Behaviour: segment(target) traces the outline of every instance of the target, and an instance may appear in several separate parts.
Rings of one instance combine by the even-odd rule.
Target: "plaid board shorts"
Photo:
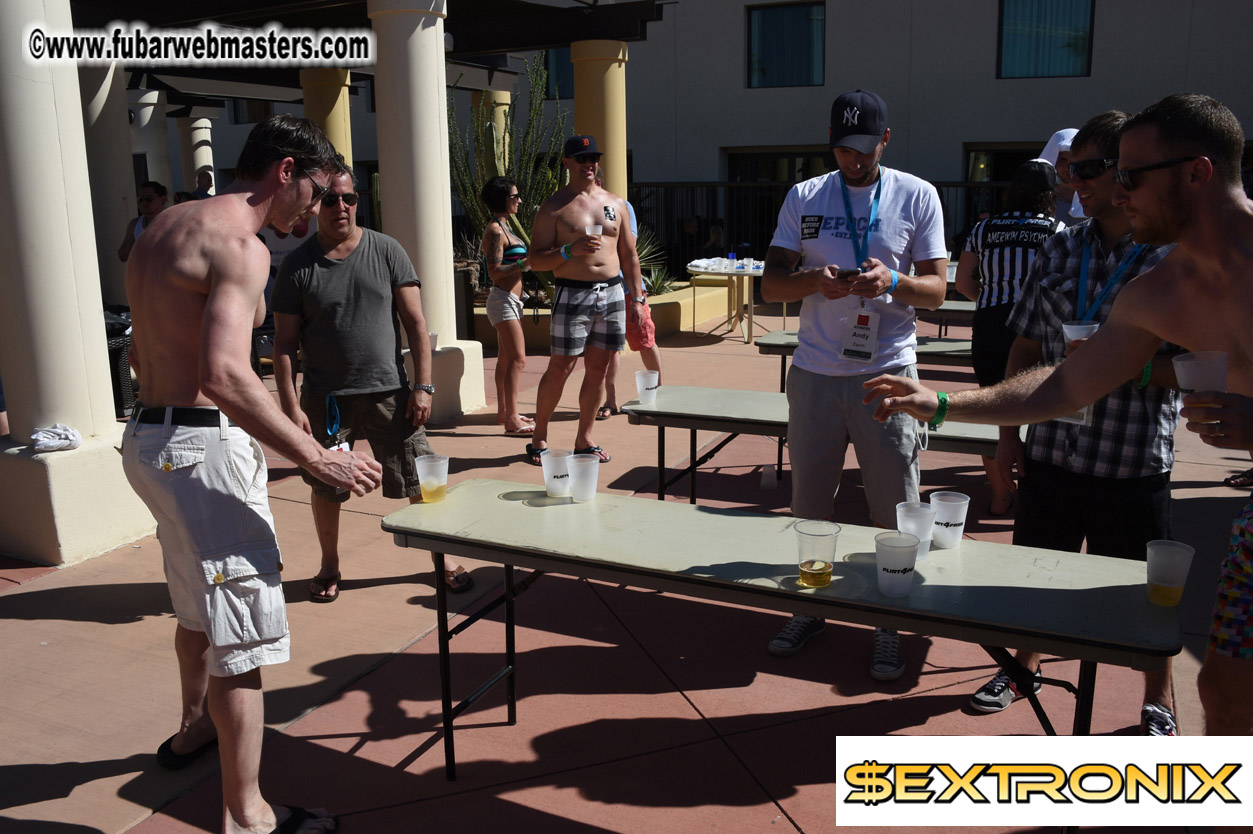
[[[550,330],[551,352],[558,355],[575,356],[583,354],[586,346],[612,351],[620,351],[625,343],[625,298],[621,281],[611,283],[590,283],[585,287],[558,286],[551,316]]]
[[[1242,660],[1253,660],[1253,623],[1250,619],[1250,612],[1253,607],[1253,502],[1249,502],[1235,518],[1227,557],[1222,566],[1208,643],[1216,653]]]

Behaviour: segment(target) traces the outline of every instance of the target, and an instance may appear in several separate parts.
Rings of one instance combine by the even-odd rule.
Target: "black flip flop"
[[[329,585],[334,583],[336,587],[334,594],[315,594],[312,586],[309,591],[309,598],[311,602],[318,603],[330,603],[335,601],[338,597],[340,592],[341,576],[340,572],[336,572],[335,574],[325,577],[316,576],[311,580],[311,584],[318,583],[323,591],[326,591]]]
[[[159,746],[156,756],[157,761],[163,768],[176,771],[184,768],[199,758],[211,748],[217,745],[217,738],[212,739],[188,754],[179,754],[172,750],[172,743],[177,736],[173,735]]]
[[[280,806],[286,808],[290,813],[286,819],[272,830],[271,834],[296,834],[304,823],[311,820],[325,819],[316,816],[306,809],[289,805]],[[338,820],[332,816],[331,820],[334,824],[330,831],[338,830]]]
[[[1224,479],[1222,483],[1227,486],[1238,489],[1245,489],[1253,487],[1253,468],[1243,472],[1232,475]]]

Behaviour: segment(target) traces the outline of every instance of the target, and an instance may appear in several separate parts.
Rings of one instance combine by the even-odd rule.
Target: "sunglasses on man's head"
[[[353,207],[358,203],[359,196],[354,190],[346,193],[329,192],[322,196],[321,201],[322,205],[329,209],[335,207],[341,199],[346,207]]]
[[[1171,167],[1201,158],[1201,156],[1189,156],[1176,158],[1153,164],[1131,169],[1116,169],[1114,175],[1116,183],[1127,191],[1132,191],[1140,185],[1137,180],[1138,174]]]
[[[1106,158],[1104,159],[1092,159],[1069,163],[1068,168],[1071,177],[1086,180],[1093,180],[1100,176],[1107,170],[1114,167],[1118,160]]]

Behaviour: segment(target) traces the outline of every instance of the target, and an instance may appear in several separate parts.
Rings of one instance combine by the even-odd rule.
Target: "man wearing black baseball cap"
[[[765,262],[762,291],[765,301],[802,301],[798,346],[787,382],[790,415],[788,433],[793,472],[792,512],[797,518],[830,519],[849,441],[855,446],[873,524],[895,530],[897,503],[919,500],[917,421],[910,418],[877,424],[872,411],[862,404],[862,383],[893,367],[895,374],[916,378],[916,307],[938,308],[944,299],[947,252],[939,196],[934,187],[913,175],[880,166],[881,156],[890,139],[886,103],[873,92],[857,90],[839,95],[832,104],[828,139],[838,170],[796,185],[786,197]],[[895,630],[877,629],[870,673],[877,680],[896,680],[905,671]],[[826,627],[822,620],[796,615],[768,645],[772,654],[790,656]],[[805,268],[795,271],[803,256]]]
[[[525,451],[530,462],[537,466],[548,449],[547,430],[565,384],[580,356],[584,356],[584,378],[579,395],[579,422],[573,448],[577,454],[595,454],[605,463],[611,458],[590,436],[603,395],[610,358],[625,345],[627,328],[640,329],[642,307],[646,304],[640,267],[625,201],[595,183],[601,153],[593,136],[575,135],[563,144],[563,165],[569,174],[569,183],[541,206],[533,225],[529,261],[533,269],[554,271],[556,290],[550,323],[551,354],[549,364],[538,387],[535,429]]]

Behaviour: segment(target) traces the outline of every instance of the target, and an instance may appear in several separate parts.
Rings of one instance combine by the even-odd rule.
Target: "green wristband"
[[[572,248],[571,244],[566,244],[561,247],[559,251],[561,255],[564,260],[568,261],[572,259]]]
[[[928,424],[928,428],[934,430],[941,427],[947,415],[949,408],[949,400],[947,392],[937,392],[938,404],[936,414]]]
[[[1152,359],[1144,367],[1144,368],[1138,383],[1138,389],[1145,389],[1149,384],[1152,371]]]

